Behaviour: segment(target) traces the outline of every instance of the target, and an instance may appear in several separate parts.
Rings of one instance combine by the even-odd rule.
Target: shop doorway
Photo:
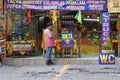
[[[102,31],[102,27],[100,23],[100,12],[84,12],[82,13],[83,19],[83,23],[81,37],[82,39],[81,44],[82,42],[81,49],[82,47],[81,52],[84,54],[94,54],[92,55],[97,54],[100,52],[101,46],[101,40],[102,36],[101,38],[102,34],[101,36]]]

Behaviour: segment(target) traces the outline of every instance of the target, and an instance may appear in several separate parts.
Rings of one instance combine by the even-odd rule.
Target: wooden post
[[[80,49],[81,41],[81,33],[82,32],[78,31],[78,53],[80,58],[81,56],[81,47]]]
[[[80,58],[81,56],[81,47],[80,49],[81,43],[81,35],[82,27],[81,29],[80,24],[77,25],[78,33],[78,54]]]
[[[120,32],[118,32],[118,57],[120,57]]]

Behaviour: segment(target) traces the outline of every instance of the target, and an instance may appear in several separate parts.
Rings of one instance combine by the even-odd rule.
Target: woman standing
[[[46,54],[46,62],[47,60],[46,64],[49,65],[54,64],[52,63],[51,54],[53,47],[55,47],[55,35],[53,31],[52,33],[53,26],[50,22],[49,24],[48,22],[47,27],[44,31],[44,34],[46,38],[46,47],[47,45]]]

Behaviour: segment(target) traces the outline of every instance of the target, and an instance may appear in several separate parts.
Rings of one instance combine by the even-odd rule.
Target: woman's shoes
[[[2,67],[2,62],[0,62],[0,67]]]
[[[51,61],[53,60],[47,60],[46,65],[52,65],[55,64]]]
[[[50,60],[50,64],[53,65],[55,64],[51,61],[53,60]]]

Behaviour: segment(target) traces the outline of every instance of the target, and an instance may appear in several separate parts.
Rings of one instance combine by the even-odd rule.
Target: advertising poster
[[[32,51],[32,42],[30,41],[25,42],[27,41],[14,41],[13,44],[13,52],[27,52]]]
[[[108,6],[107,4],[108,8],[108,12],[111,13],[119,13],[120,11],[120,0],[107,0],[108,2]]]
[[[73,48],[74,44],[72,33],[62,33],[62,47],[65,48]]]
[[[110,38],[110,14],[107,12],[103,12],[102,15],[102,44],[103,46],[106,42],[106,39],[109,38]]]
[[[111,49],[112,47],[110,39],[110,13],[106,12],[103,12],[102,15],[102,51],[99,55],[99,61],[98,59],[100,65],[101,64],[115,64],[115,57],[114,53]]]

